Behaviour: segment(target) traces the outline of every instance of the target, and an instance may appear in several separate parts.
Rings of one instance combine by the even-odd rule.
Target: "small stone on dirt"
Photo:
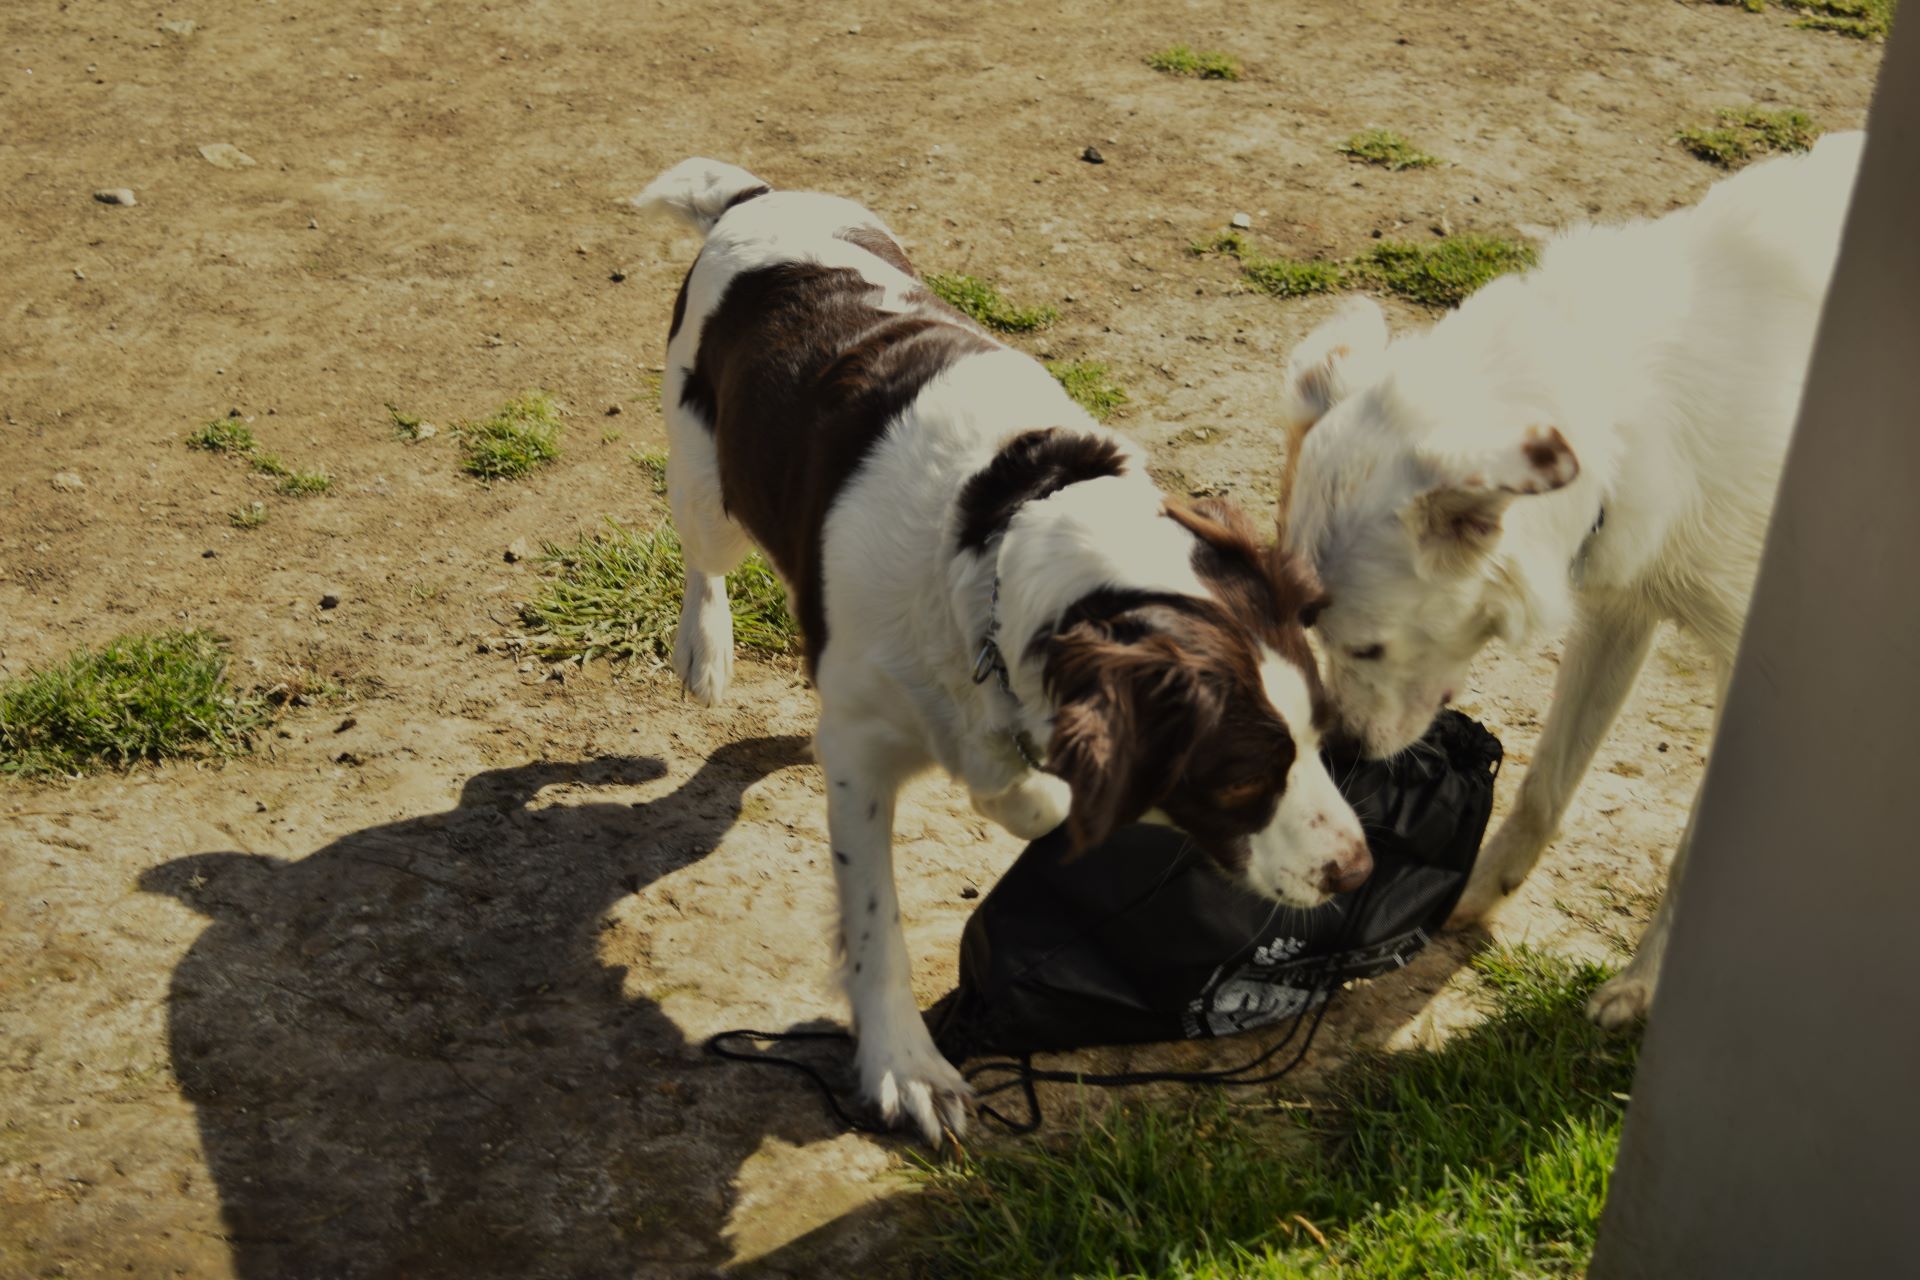
[[[357,718],[349,716],[342,720],[334,731],[336,734],[345,732],[353,728],[357,725]]]
[[[322,594],[319,600],[319,607],[324,610],[333,610],[341,603],[341,597],[339,593],[333,591],[329,591]]]
[[[1082,159],[1089,163],[1098,165],[1104,163],[1104,156],[1097,147],[1089,145],[1082,151]]]
[[[183,37],[192,35],[197,29],[197,23],[189,19],[175,19],[163,21],[158,24],[158,29],[176,36]]]
[[[334,758],[336,763],[357,767],[364,764],[363,758],[350,751],[345,751]]]
[[[526,538],[516,538],[506,547],[503,558],[508,563],[515,563],[527,559],[530,554],[530,548]]]
[[[70,472],[61,472],[54,475],[51,480],[52,487],[59,491],[68,492],[84,490],[86,486],[85,482],[78,474]]]
[[[212,549],[205,549],[201,554],[203,559],[211,559],[217,557],[217,552]]]
[[[963,887],[960,892],[960,897],[964,900],[972,900],[979,897],[979,891],[976,886],[969,885]]]
[[[623,269],[616,269],[609,273],[609,278],[611,282],[618,283],[624,282],[628,276]]]
[[[1240,230],[1250,229],[1252,225],[1251,216],[1243,212],[1237,212],[1231,217],[1230,224],[1232,228]]]
[[[127,188],[97,190],[93,192],[93,200],[104,204],[119,206],[135,206],[137,202],[134,192]]]
[[[219,168],[227,170],[236,170],[256,166],[256,161],[231,143],[215,143],[198,146],[198,151],[205,160]]]
[[[618,404],[610,404],[605,411],[606,416],[619,416],[622,412],[622,407]]]

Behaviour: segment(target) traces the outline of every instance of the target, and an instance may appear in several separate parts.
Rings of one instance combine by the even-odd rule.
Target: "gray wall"
[[[1920,171],[1920,5],[1911,5],[1889,46],[1869,127],[1870,138],[1741,654],[1712,760],[1671,951],[1649,1026],[1591,1276],[1604,1280],[1632,1277],[1920,1277],[1920,673]]]

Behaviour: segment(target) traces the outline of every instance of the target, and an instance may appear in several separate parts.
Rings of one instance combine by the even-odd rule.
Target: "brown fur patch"
[[[1331,715],[1304,629],[1327,600],[1324,591],[1306,563],[1275,544],[1262,544],[1253,521],[1232,504],[1209,498],[1190,505],[1168,504],[1168,514],[1193,532],[1198,540],[1193,562],[1195,571],[1227,608],[1234,620],[1302,672],[1312,700],[1316,725],[1325,725]]]
[[[681,402],[702,417],[715,434],[724,506],[770,556],[793,594],[811,673],[828,641],[821,582],[822,533],[827,512],[886,427],[906,408],[930,379],[966,355],[995,349],[997,345],[935,307],[892,313],[874,306],[875,288],[856,270],[795,262],[737,275],[706,323]]]
[[[877,228],[869,227],[853,227],[837,232],[837,237],[869,252],[883,261],[909,275],[916,275],[914,269],[900,246],[889,236]]]
[[[1213,599],[1110,590],[1094,593],[1069,610],[1053,630],[1035,639],[1047,688],[1057,707],[1046,767],[1069,783],[1073,796],[1067,827],[1075,852],[1102,842],[1115,828],[1157,807],[1171,815],[1215,862],[1231,873],[1245,868],[1248,836],[1270,823],[1297,750],[1290,729],[1265,698],[1256,646],[1223,604]]]
[[[959,550],[980,552],[1002,532],[1021,505],[1042,499],[1080,481],[1125,474],[1125,458],[1117,442],[1109,435],[1057,428],[1025,432],[1008,441],[986,466],[969,477],[960,493]]]

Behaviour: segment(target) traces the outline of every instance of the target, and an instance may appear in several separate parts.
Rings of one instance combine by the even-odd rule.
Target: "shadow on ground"
[[[241,1277],[708,1275],[730,1256],[722,1236],[736,1168],[769,1134],[798,1145],[835,1136],[817,1104],[775,1073],[738,1072],[704,1056],[652,1002],[623,994],[622,974],[596,957],[596,931],[613,902],[711,851],[737,817],[742,792],[756,780],[807,758],[804,738],[755,738],[721,749],[684,785],[651,803],[528,806],[541,788],[561,783],[635,785],[665,773],[654,759],[615,759],[501,769],[472,777],[454,810],[358,831],[293,862],[233,851],[193,855],[147,872],[141,887],[179,898],[213,921],[174,971],[169,1041],[175,1071],[196,1112]]]

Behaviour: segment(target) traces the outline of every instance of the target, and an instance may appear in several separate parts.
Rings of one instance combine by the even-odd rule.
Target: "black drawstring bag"
[[[982,1113],[1019,1132],[1038,1127],[1035,1080],[1127,1085],[1163,1080],[1247,1085],[1277,1078],[1303,1057],[1332,992],[1351,979],[1373,977],[1404,965],[1443,924],[1465,886],[1488,822],[1502,749],[1496,737],[1474,721],[1451,709],[1442,715],[1418,744],[1387,762],[1329,755],[1327,765],[1365,830],[1375,867],[1365,885],[1313,910],[1284,907],[1255,896],[1225,878],[1174,829],[1142,824],[1122,829],[1104,844],[1068,861],[1064,830],[1031,843],[977,907],[962,933],[959,986],[927,1015],[939,1048],[955,1063],[999,1053],[1020,1059],[975,1064],[968,1078],[999,1072],[1014,1077],[978,1092],[982,1098],[1015,1085],[1025,1087],[1032,1119],[1016,1123],[982,1105]],[[1036,1070],[1029,1059],[1034,1052],[1224,1036],[1290,1021],[1290,1031],[1251,1062],[1224,1071],[1091,1074]],[[811,1032],[787,1036],[728,1031],[708,1042],[719,1055],[799,1069],[827,1088],[815,1069],[795,1060],[730,1048],[728,1041],[839,1038],[845,1033]],[[1249,1075],[1286,1047],[1310,1012],[1308,1035],[1290,1061],[1264,1075]],[[864,1129],[848,1116],[827,1090],[836,1116]]]

